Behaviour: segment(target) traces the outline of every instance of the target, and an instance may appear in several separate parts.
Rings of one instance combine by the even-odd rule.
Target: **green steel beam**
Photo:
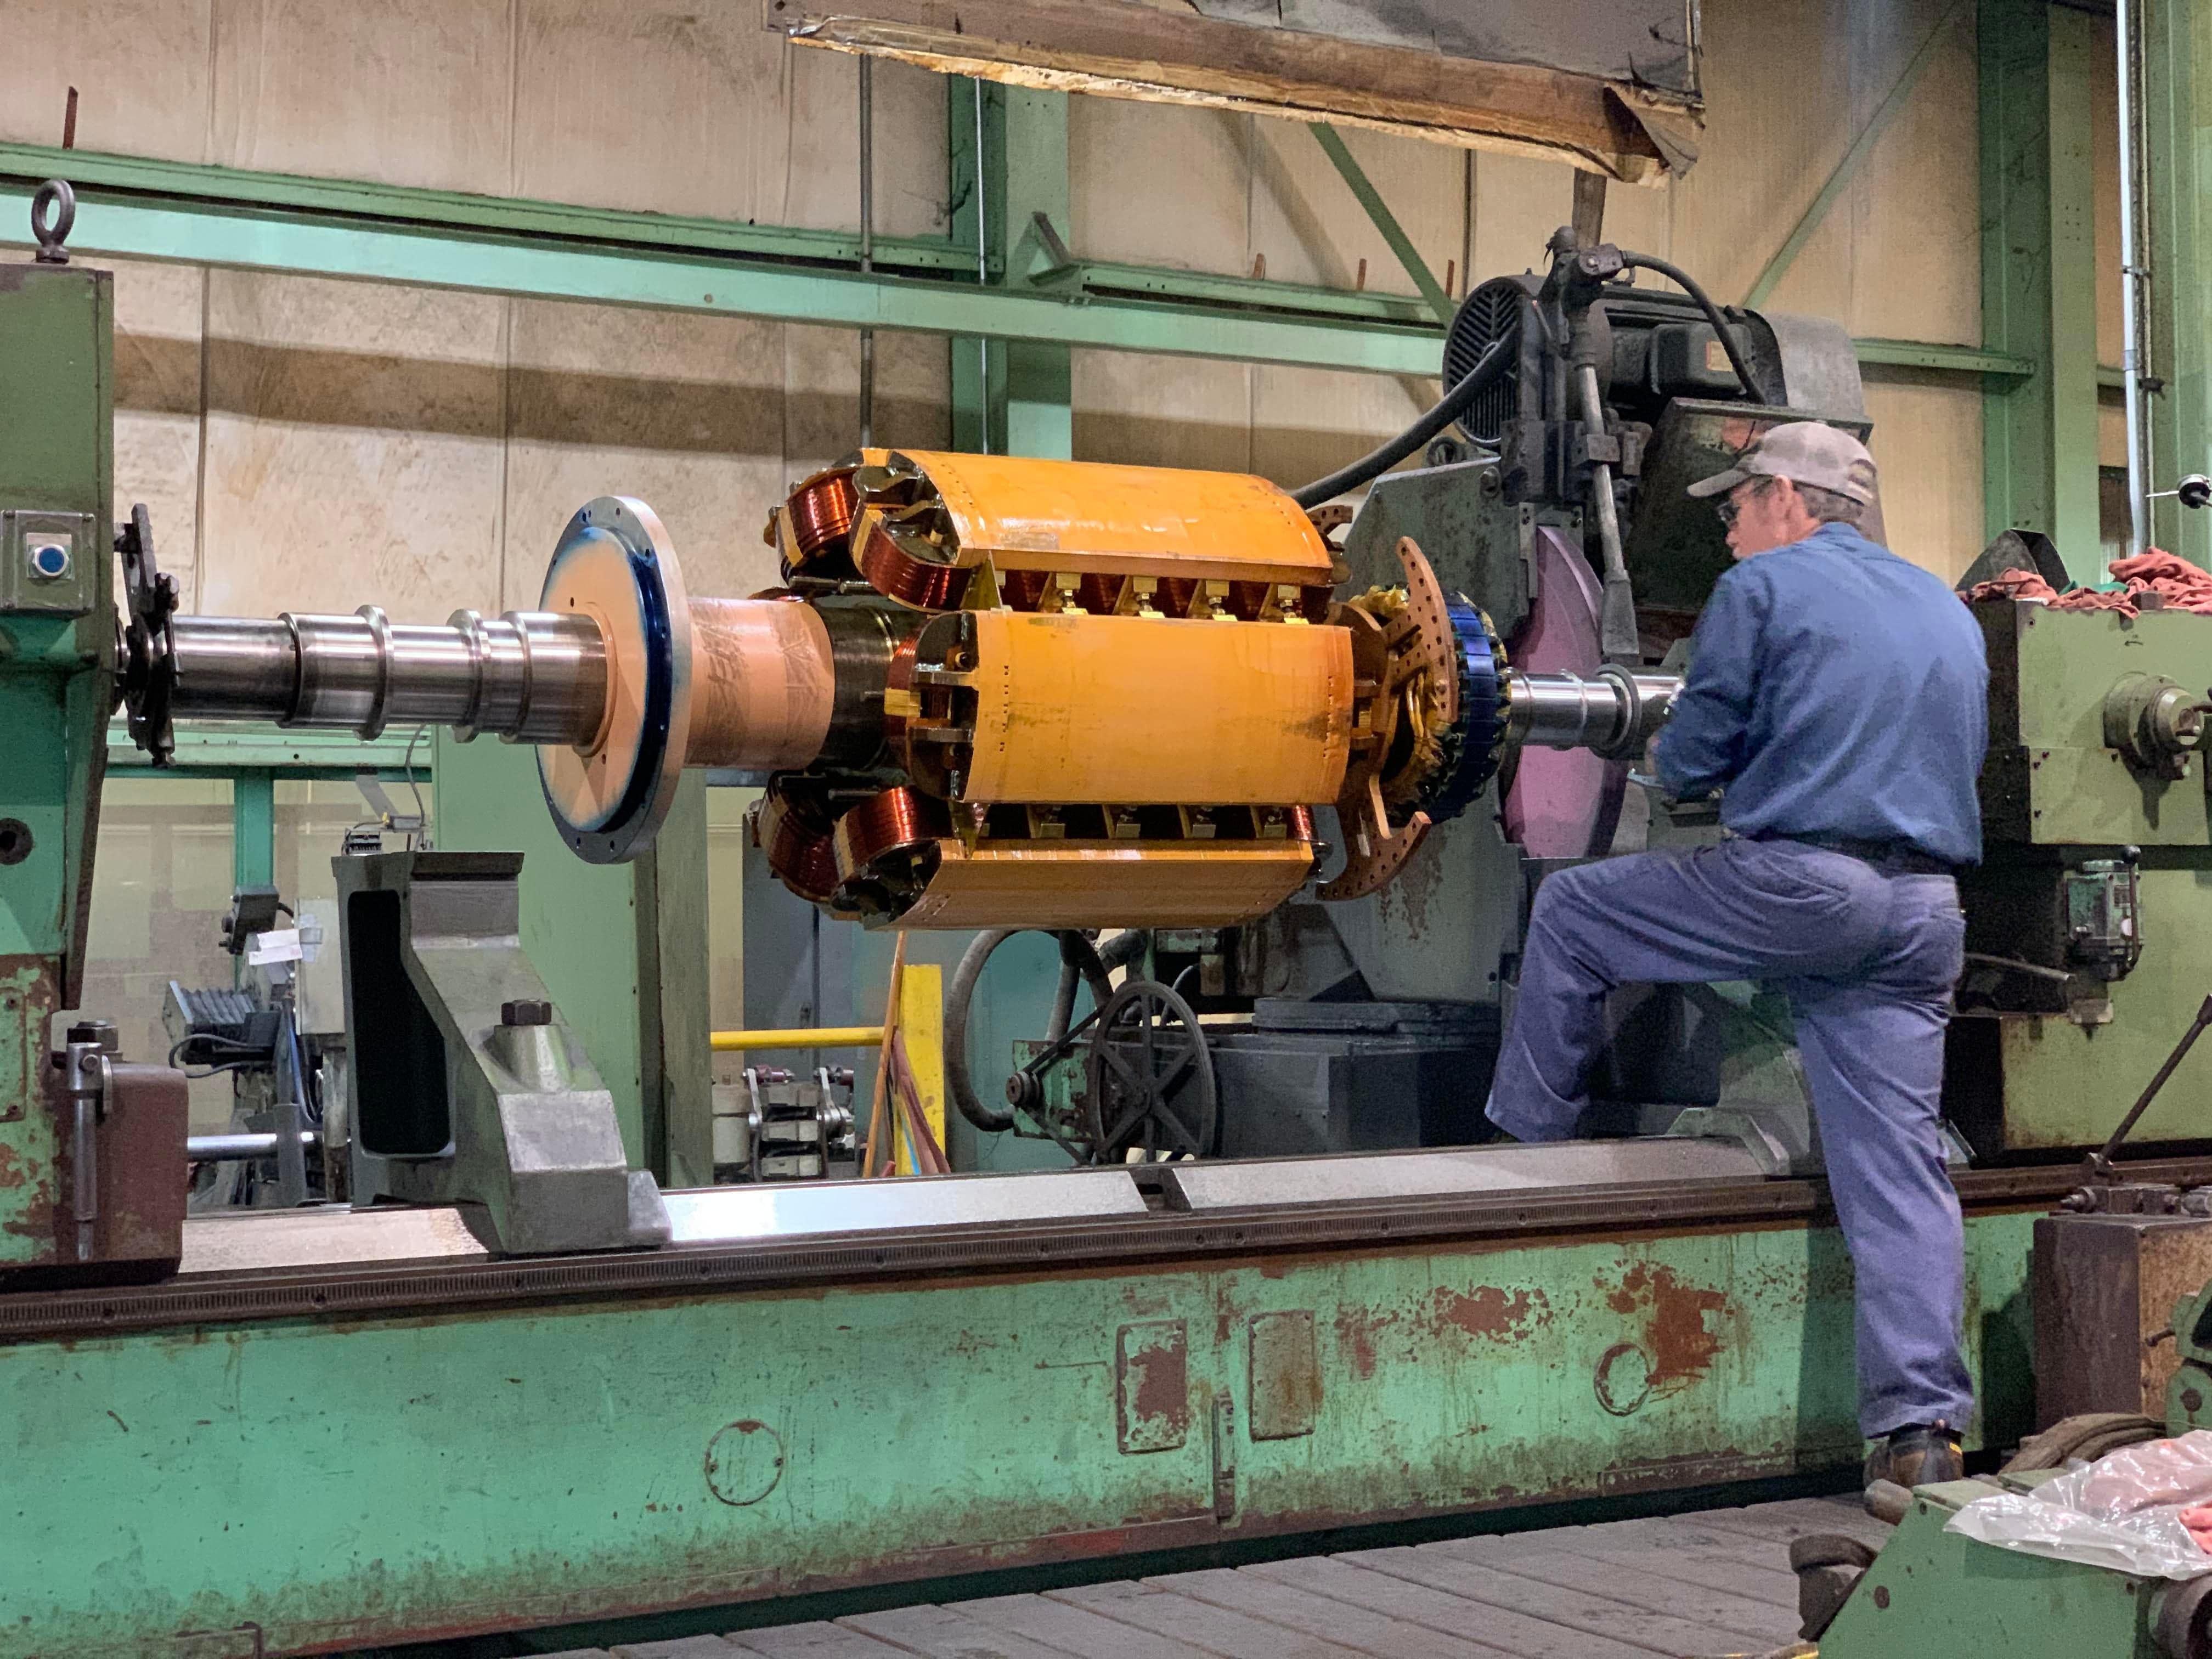
[[[365,770],[402,776],[409,765],[408,749],[416,728],[399,729],[366,741],[346,732],[286,729],[257,722],[180,721],[175,725],[173,768],[156,769],[130,738],[125,720],[119,714],[109,722],[107,741],[107,776],[228,775],[240,770],[261,770],[288,777],[349,777]],[[434,745],[426,736],[413,743],[412,765],[418,776],[428,776]]]
[[[1071,345],[1298,364],[1435,378],[1443,332],[1416,298],[1091,260],[1043,273],[1026,289],[981,285],[977,264],[1003,260],[1008,240],[1004,178],[985,201],[991,222],[977,253],[972,166],[975,82],[951,76],[955,237],[972,276],[963,283],[800,266],[658,242],[594,242],[498,231],[430,219],[415,222],[330,214],[301,203],[274,210],[222,187],[221,169],[182,169],[215,178],[205,198],[159,201],[86,187],[73,246],[79,252],[297,273],[954,334],[956,447],[986,447],[969,413],[986,401],[972,386],[988,355],[995,404],[1004,404],[1008,343]],[[2033,375],[2035,360],[2024,353],[1911,342],[1860,340],[1862,362],[2020,377]],[[19,245],[29,189],[0,179],[0,243]],[[986,149],[1004,149],[1005,88],[984,86]],[[441,193],[370,187],[393,210]],[[506,204],[486,198],[451,198],[494,219]],[[244,175],[258,189],[285,175]],[[994,447],[1004,448],[1003,412],[994,425]],[[18,145],[3,154],[62,155]],[[655,215],[626,216],[665,228]]]
[[[1853,341],[1857,361],[1863,366],[1889,366],[1981,374],[2014,380],[2029,378],[2036,373],[2036,360],[2027,356],[1971,346],[1863,337]]]
[[[50,177],[65,178],[78,190],[155,204],[239,206],[361,221],[519,234],[624,246],[835,264],[858,269],[859,233],[621,210],[341,179],[329,179],[18,143],[0,143],[0,179],[32,186]],[[872,246],[878,266],[927,271],[965,271],[974,258],[947,239],[878,236]]]
[[[1068,94],[1011,85],[1005,89],[1003,167],[1004,234],[1026,239],[1038,215],[1051,226],[1068,226],[1071,209],[1068,142]],[[1010,454],[1057,459],[1073,458],[1072,354],[1066,343],[1012,343],[1007,345],[1004,450]],[[1017,278],[1012,247],[1003,250],[1008,281]]]
[[[1301,315],[1326,315],[1436,329],[1433,312],[1423,299],[1370,290],[1349,290],[1233,275],[1223,275],[1084,259],[1050,274],[1052,279],[1095,294],[1144,295],[1270,309]]]
[[[952,241],[969,251],[977,284],[988,283],[990,254],[1005,244],[1004,86],[961,76],[946,77],[949,185]],[[967,453],[1003,452],[1006,363],[1003,346],[985,337],[956,337],[951,343],[951,447]]]
[[[2095,19],[2037,0],[1979,0],[1978,17],[1984,336],[1987,348],[2033,361],[2036,372],[2001,386],[1984,383],[1985,524],[1991,537],[2010,527],[2045,531],[2077,580],[2099,580],[2103,573],[2099,502],[2095,260],[2090,107],[2097,44]]]
[[[1310,122],[1309,127],[1439,320],[1449,325],[1456,308],[1356,159],[1335,127],[1325,122]]]
[[[889,274],[802,267],[666,249],[643,250],[504,233],[392,225],[228,205],[157,204],[86,192],[70,245],[76,252],[388,282],[427,287],[740,315],[834,326],[896,330],[1417,375],[1435,374],[1436,333],[1335,319],[1237,313],[1195,305],[1011,291]],[[0,226],[27,226],[29,188],[0,184]],[[9,228],[6,239],[21,245],[23,232]]]
[[[1847,150],[1790,234],[1747,291],[1744,305],[1755,309],[1763,307],[1903,108],[1936,56],[1936,49],[1968,6],[1968,0],[1952,0],[1880,106]]]
[[[2169,489],[2185,474],[2212,470],[2212,9],[2193,0],[2150,0],[2142,8],[2142,78],[2148,205],[2150,325],[2144,343],[2148,370],[2166,380],[2165,394],[2152,404],[2151,489]],[[2152,501],[2152,541],[2201,565],[2212,564],[2212,521],[2169,499]]]
[[[234,885],[239,887],[272,885],[275,879],[275,824],[274,774],[266,769],[241,767],[231,771],[234,842]]]

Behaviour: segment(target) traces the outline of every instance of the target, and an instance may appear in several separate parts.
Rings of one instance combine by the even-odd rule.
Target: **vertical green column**
[[[274,773],[265,769],[243,769],[232,775],[234,888],[271,885],[275,881],[275,829]]]
[[[1026,270],[1016,269],[1015,249],[1029,234],[1036,214],[1043,213],[1064,238],[1070,226],[1068,94],[1015,87],[1005,90],[1006,230],[1010,240],[1006,280],[1012,284],[1026,281]],[[1021,343],[1007,345],[1006,452],[1017,455],[1066,459],[1073,455],[1071,349],[1066,345]]]
[[[953,241],[962,248],[978,248],[979,281],[987,264],[1002,284],[1022,286],[1037,258],[1033,216],[1042,211],[1063,236],[1069,222],[1067,94],[952,78],[947,82]],[[963,450],[1060,458],[1072,455],[1071,353],[1066,346],[963,338],[952,342],[953,446]]]
[[[975,252],[976,283],[988,283],[992,267],[1004,265],[992,256],[1005,245],[1005,89],[993,83],[954,76],[947,78],[951,239],[957,246]],[[1004,342],[963,336],[951,340],[952,447],[969,453],[1005,453],[1006,356]]]
[[[0,262],[0,356],[8,390],[0,404],[0,1264],[52,1263],[70,1249],[68,1107],[48,1087],[47,1044],[53,1014],[80,1005],[94,844],[114,669],[112,536],[112,294],[109,273],[78,264],[35,264]],[[49,575],[33,572],[27,538],[66,538],[64,570]]]
[[[2151,489],[2169,490],[2186,473],[2212,471],[2212,216],[2206,214],[2205,191],[2212,187],[2212,8],[2201,0],[2151,0],[2142,8],[2143,131],[2150,313],[2145,344],[2147,374],[2164,380],[2164,394],[2150,400]],[[2212,516],[2181,507],[2171,498],[2152,502],[2151,541],[2203,565],[2212,563]]]
[[[1985,398],[1985,514],[1990,536],[2012,527],[2045,531],[2077,580],[2102,579],[2097,471],[2096,286],[2090,100],[2099,40],[2095,19],[2040,0],[1979,0],[1984,343],[2035,361],[2035,374],[1989,392]]]

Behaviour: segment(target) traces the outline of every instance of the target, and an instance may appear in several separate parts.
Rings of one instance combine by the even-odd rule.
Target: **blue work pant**
[[[1884,873],[1863,860],[1797,842],[1731,839],[1687,854],[1656,853],[1602,860],[1551,874],[1538,890],[1528,932],[1516,1006],[1486,1109],[1491,1121],[1522,1141],[1571,1139],[1588,1106],[1587,1078],[1604,1038],[1602,1002],[1622,984],[1772,980],[1787,992],[1818,1121],[1830,1189],[1855,1267],[1861,1429],[1869,1437],[1938,1419],[1964,1429],[1973,1403],[1960,1346],[1964,1268],[1961,1212],[1945,1167],[1938,1120],[1945,1032],[1962,960],[1964,920],[1951,877]]]

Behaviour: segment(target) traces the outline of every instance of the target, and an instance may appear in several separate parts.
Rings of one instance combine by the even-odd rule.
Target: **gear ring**
[[[1434,823],[1443,823],[1460,815],[1477,799],[1499,769],[1505,725],[1505,653],[1486,613],[1460,595],[1447,600],[1447,613],[1458,642],[1459,720],[1441,737],[1441,762],[1424,783],[1419,804]]]

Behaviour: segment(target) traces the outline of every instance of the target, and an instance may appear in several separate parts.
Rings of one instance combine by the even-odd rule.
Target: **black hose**
[[[984,1105],[975,1090],[968,1052],[968,1024],[974,993],[988,960],[997,946],[1022,928],[979,932],[960,958],[946,994],[942,1046],[947,1092],[963,1117],[981,1133],[1000,1133],[1014,1127],[1014,1114]],[[1125,957],[1109,948],[1114,963],[1103,962],[1085,935],[1060,931],[1053,934],[1060,945],[1061,962],[1054,1013],[1045,1041],[1055,1042],[1066,1035],[1078,984],[1088,984],[1097,1004],[1102,1007],[1111,992],[1107,975]]]
[[[1747,397],[1753,402],[1765,405],[1768,401],[1752,378],[1732,332],[1719,308],[1698,283],[1679,267],[1668,261],[1651,255],[1622,251],[1620,256],[1624,266],[1646,268],[1677,284],[1700,307],[1722,344],[1731,368]]]
[[[1518,330],[1515,328],[1492,343],[1466,376],[1429,410],[1404,432],[1362,459],[1292,493],[1297,506],[1310,510],[1373,479],[1419,449],[1461,415],[1502,376],[1518,349]]]

